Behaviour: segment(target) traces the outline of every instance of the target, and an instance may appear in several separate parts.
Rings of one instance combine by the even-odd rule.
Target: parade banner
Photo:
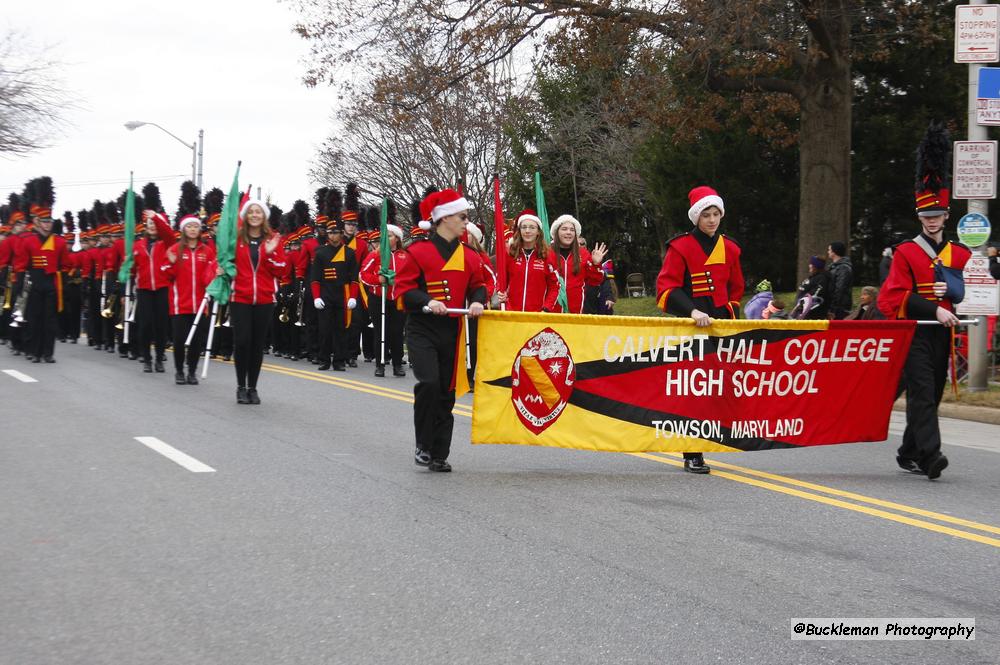
[[[915,326],[914,321],[716,321],[708,328],[696,328],[690,319],[573,315],[490,311],[480,317],[472,429],[472,443],[533,445],[616,452],[732,452],[886,440],[890,413]]]

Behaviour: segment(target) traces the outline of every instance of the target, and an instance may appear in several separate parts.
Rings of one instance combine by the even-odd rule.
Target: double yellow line
[[[981,533],[1000,535],[1000,527],[994,526],[902,504],[780,475],[726,463],[713,458],[710,463],[713,468],[711,476],[887,520],[967,540],[1000,548],[1000,539]],[[291,368],[265,362],[262,369],[296,378],[314,381],[411,404],[413,400],[412,392],[401,390],[321,372]],[[683,468],[681,456],[675,453],[629,453],[634,457]],[[453,414],[472,418],[472,409],[469,405],[455,404]]]

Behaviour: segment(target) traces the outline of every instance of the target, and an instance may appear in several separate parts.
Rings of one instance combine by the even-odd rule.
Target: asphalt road
[[[142,374],[139,365],[78,345],[59,344],[56,365],[29,364],[0,348],[0,370],[13,369],[31,379],[0,372],[0,664],[131,663],[199,664],[374,663],[985,663],[1000,663],[1000,439],[994,426],[947,421],[943,428],[951,465],[937,483],[896,471],[894,457],[901,425],[895,416],[889,443],[708,456],[713,475],[682,474],[676,456],[611,454],[515,446],[470,446],[469,397],[458,408],[450,474],[431,474],[413,465],[411,379],[374,379],[371,364],[343,373],[315,372],[315,366],[266,357],[259,407],[236,405],[233,368],[214,362],[201,386],[174,386],[172,373]],[[973,617],[976,621],[975,641],[792,641],[792,617]],[[152,436],[204,465],[193,472],[136,439]]]

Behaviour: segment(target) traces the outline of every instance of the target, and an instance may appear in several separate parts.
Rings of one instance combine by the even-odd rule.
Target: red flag
[[[500,182],[499,175],[495,173],[493,185],[494,195],[495,256],[496,260],[497,291],[500,292],[506,291],[507,287],[506,262],[503,255],[506,251],[505,224],[500,194]]]

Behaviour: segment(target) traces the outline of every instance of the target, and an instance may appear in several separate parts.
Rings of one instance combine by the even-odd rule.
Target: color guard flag
[[[124,239],[124,259],[118,274],[118,281],[123,284],[127,284],[131,273],[133,262],[133,249],[135,234],[136,219],[135,218],[135,199],[133,187],[133,177],[130,171],[130,182],[128,191],[126,197],[124,214],[125,218]]]
[[[241,194],[238,183],[240,168],[239,162],[236,171],[229,193],[226,197],[218,226],[216,232],[216,253],[218,265],[222,268],[224,274],[217,276],[206,289],[206,293],[221,305],[228,304],[231,293],[231,285],[236,276],[235,253],[238,226],[237,220],[241,204]]]
[[[915,326],[914,321],[718,321],[706,328],[696,328],[690,319],[573,315],[488,311],[479,319],[478,346],[491,352],[478,355],[471,442],[532,445],[619,452],[733,452],[886,439],[890,413]]]

